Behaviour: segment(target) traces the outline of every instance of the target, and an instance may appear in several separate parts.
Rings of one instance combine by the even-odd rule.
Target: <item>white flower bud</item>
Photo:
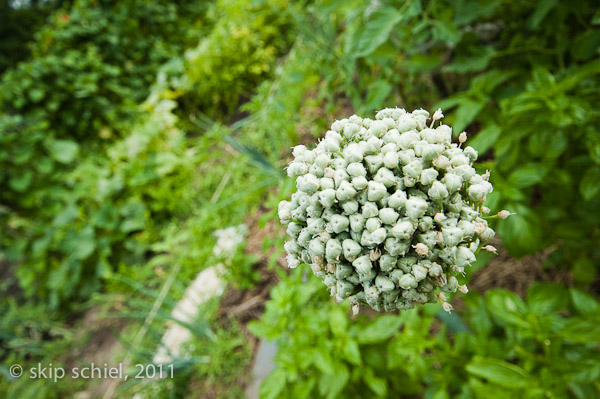
[[[287,169],[287,173],[289,177],[296,177],[304,175],[309,172],[308,171],[308,165],[302,162],[297,162],[295,161],[291,163],[290,164]]]
[[[451,143],[452,137],[452,128],[446,125],[440,125],[435,129],[436,131],[436,143],[447,145]]]
[[[356,259],[351,263],[359,274],[367,274],[371,272],[372,268],[373,268],[372,263],[368,255],[364,255]]]
[[[319,199],[321,204],[326,208],[331,208],[335,202],[336,198],[336,191],[332,189],[327,189],[320,192],[319,193]]]
[[[429,251],[428,248],[425,244],[421,243],[417,243],[416,245],[413,245],[413,247],[418,255],[424,256],[428,256],[427,255]]]
[[[301,262],[297,256],[292,254],[288,254],[286,258],[288,265],[288,267],[292,269],[295,268],[300,265]]]
[[[411,197],[405,202],[407,216],[413,220],[416,220],[424,215],[429,205],[424,199],[416,197]]]
[[[434,217],[434,221],[438,223],[440,223],[448,218],[442,213],[438,212]]]
[[[346,181],[341,181],[339,187],[336,191],[336,197],[339,201],[343,202],[348,200],[354,197],[357,193],[355,189],[352,184]]]
[[[387,232],[385,228],[379,228],[372,232],[370,236],[372,242],[376,245],[378,245],[384,242],[387,236]]]
[[[361,253],[362,249],[362,247],[358,243],[353,240],[349,239],[347,239],[342,242],[342,246],[344,257],[349,260],[353,260],[354,259]]]
[[[410,274],[404,274],[399,278],[398,283],[399,286],[404,289],[416,288],[418,284],[414,277]]]
[[[453,193],[457,191],[461,188],[462,184],[462,179],[460,176],[456,175],[453,173],[446,173],[446,174],[442,179],[442,181],[448,190],[449,193]]]
[[[369,155],[365,157],[365,164],[369,173],[373,175],[383,166],[383,156],[380,154],[376,155]]]
[[[503,210],[499,212],[498,213],[497,215],[499,219],[506,219],[510,216],[515,214],[507,210]]]
[[[419,264],[413,266],[412,273],[415,278],[416,281],[419,282],[423,280],[427,277],[427,272],[428,272],[426,268]]]
[[[438,108],[433,115],[432,119],[434,122],[443,118],[444,116],[442,112],[441,108]]]
[[[391,291],[395,289],[395,284],[387,277],[382,275],[378,275],[375,280],[375,285],[376,283],[377,288],[379,288],[381,292],[387,292]]]
[[[394,209],[390,208],[384,208],[380,210],[379,211],[379,217],[384,224],[386,224],[390,225],[395,223],[398,219],[399,215]]]
[[[444,169],[448,166],[450,161],[449,160],[446,156],[442,155],[440,155],[435,158],[434,158],[432,162],[435,167],[439,169]]]
[[[349,216],[351,230],[355,232],[361,232],[364,228],[366,221],[365,217],[362,214],[358,213],[357,214],[353,214]]]
[[[430,185],[435,181],[439,174],[434,168],[429,168],[424,170],[423,170],[420,177],[420,181],[422,185]]]
[[[353,177],[357,177],[361,176],[363,177],[367,175],[367,172],[365,168],[362,164],[363,163],[355,162],[349,164],[346,169],[348,174]]]
[[[391,187],[395,185],[395,176],[393,172],[388,169],[384,167],[383,167],[379,169],[374,177],[374,181],[382,184],[386,187]]]
[[[468,287],[465,285],[460,285],[458,289],[461,293],[466,294],[469,292]]]
[[[357,213],[359,206],[358,202],[353,200],[351,200],[343,203],[342,204],[342,208],[345,215],[352,215]]]
[[[357,162],[361,162],[363,159],[363,151],[358,143],[350,143],[343,152],[343,153],[345,161],[349,163]]]
[[[451,304],[447,302],[442,302],[442,306],[443,310],[449,313],[453,310],[453,308]]]
[[[428,190],[428,194],[432,199],[439,200],[443,199],[449,196],[449,193],[447,187],[442,183],[438,181],[434,181],[430,189]]]
[[[466,142],[467,140],[467,136],[466,132],[463,132],[460,134],[458,139],[461,144]]]
[[[379,182],[374,181],[370,181],[368,184],[367,192],[369,201],[378,201],[382,199],[385,195],[387,192],[385,185]]]
[[[369,130],[375,137],[381,138],[387,131],[388,130],[386,125],[383,121],[376,120],[371,123]]]
[[[482,247],[482,249],[488,252],[498,255],[498,251],[497,250],[494,246],[490,245],[486,245]]]
[[[385,167],[391,169],[397,168],[399,164],[399,160],[398,153],[394,151],[386,152],[383,158],[383,162]]]
[[[331,239],[327,241],[326,246],[325,254],[328,261],[337,261],[342,253],[342,246],[339,241],[340,240],[335,239]]]
[[[342,215],[333,215],[329,224],[331,227],[333,232],[337,234],[338,234],[347,229],[349,225],[349,219],[346,217]]]

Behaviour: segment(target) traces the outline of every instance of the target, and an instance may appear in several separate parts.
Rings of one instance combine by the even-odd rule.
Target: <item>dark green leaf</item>
[[[498,289],[486,292],[486,302],[489,310],[496,319],[508,325],[512,325],[524,328],[529,328],[529,324],[526,320],[527,307],[521,298],[512,292],[505,290]]]
[[[466,365],[467,372],[473,375],[484,379],[494,384],[507,388],[519,388],[523,389],[535,384],[535,380],[524,370],[517,366],[502,360],[498,359],[475,356],[470,363]]]
[[[541,315],[551,313],[556,313],[563,309],[567,306],[569,298],[567,290],[563,285],[559,284],[541,283],[537,282],[531,286],[527,294],[527,300],[530,310],[537,315]]]
[[[543,180],[546,175],[548,171],[548,166],[538,163],[528,163],[521,166],[513,172],[510,175],[508,179],[509,182],[517,187],[521,187],[522,188],[531,186],[539,183]]]
[[[594,166],[586,171],[580,184],[580,191],[584,199],[588,201],[600,194],[600,166]]]
[[[466,99],[460,103],[454,115],[455,119],[453,125],[453,133],[456,135],[460,134],[477,116],[484,106],[485,104],[480,101],[475,101],[468,99]]]
[[[570,292],[571,300],[576,311],[582,315],[588,315],[599,314],[600,306],[595,298],[589,294],[583,292],[577,289],[573,288],[568,292]]]
[[[489,149],[494,145],[501,133],[501,128],[494,123],[492,123],[487,125],[476,134],[475,137],[469,140],[468,144],[477,150],[481,154],[485,153]]]
[[[356,48],[355,57],[363,57],[369,55],[381,45],[387,41],[392,30],[397,23],[402,19],[402,15],[396,10],[386,6],[385,8],[378,10],[366,24],[361,34],[355,47]]]

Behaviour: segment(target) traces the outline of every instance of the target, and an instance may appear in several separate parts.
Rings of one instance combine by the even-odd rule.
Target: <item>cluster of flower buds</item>
[[[495,235],[483,215],[488,209],[482,205],[493,186],[488,182],[489,172],[480,176],[472,166],[478,155],[472,147],[463,148],[467,133],[460,134],[458,143],[452,143],[452,128],[442,124],[434,128],[436,122],[444,116],[437,110],[428,126],[429,113],[424,110],[407,111],[389,108],[378,112],[375,120],[355,116],[334,122],[322,141],[312,151],[301,144],[293,148],[294,160],[287,169],[288,175],[296,179],[297,190],[289,200],[279,203],[279,216],[291,240],[285,243],[288,264],[292,269],[302,263],[310,265],[315,275],[321,278],[339,302],[349,298],[352,305],[365,304],[377,310],[409,309],[418,304],[441,301],[446,311],[452,308],[445,300],[444,292],[468,291],[457,279],[474,260],[478,250],[496,251],[491,245],[484,245]],[[497,214],[505,218],[507,210]]]

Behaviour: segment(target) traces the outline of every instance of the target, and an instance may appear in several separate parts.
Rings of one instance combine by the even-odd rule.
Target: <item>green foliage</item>
[[[398,103],[407,108],[441,106],[457,136],[464,128],[477,133],[472,144],[481,153],[493,154],[493,161],[482,164],[482,168],[493,168],[492,181],[496,190],[488,200],[498,210],[504,208],[518,213],[498,230],[505,246],[512,254],[519,256],[534,252],[558,242],[561,248],[552,261],[573,268],[578,282],[591,283],[595,271],[577,271],[574,261],[581,255],[598,264],[597,244],[599,236],[596,220],[600,219],[598,139],[600,120],[596,105],[600,80],[599,46],[600,34],[596,9],[591,1],[581,0],[570,2],[544,1],[509,2],[500,0],[484,2],[440,0],[425,2],[419,0],[389,1],[376,6],[363,4],[357,11],[344,13],[348,25],[341,37],[345,40],[339,79],[331,81],[333,90],[340,90],[351,98],[356,111],[373,109],[385,103]]]
[[[261,398],[288,398],[309,397],[313,398],[372,397],[396,397],[400,394],[416,394],[422,390],[422,378],[430,364],[421,354],[433,346],[433,340],[421,339],[428,334],[432,319],[431,314],[420,315],[417,311],[406,311],[400,316],[386,315],[370,320],[363,318],[353,321],[348,317],[348,304],[339,305],[330,301],[324,286],[316,278],[305,276],[297,268],[271,291],[271,299],[267,304],[265,313],[260,322],[250,324],[251,331],[257,336],[278,341],[277,368],[265,381],[261,388]],[[427,308],[435,310],[439,307]]]
[[[525,300],[506,290],[491,290],[483,297],[475,293],[466,295],[465,327],[451,334],[444,328],[432,334],[433,313],[440,307],[434,305],[420,313],[413,310],[394,315],[381,315],[372,320],[361,317],[352,321],[348,316],[348,307],[328,301],[326,290],[313,277],[304,282],[301,272],[295,271],[274,288],[261,321],[250,325],[251,331],[259,337],[278,340],[279,350],[276,359],[277,367],[261,387],[261,398],[292,397],[334,398],[353,397],[413,397],[417,395],[434,398],[458,397],[467,399],[502,398],[597,398],[600,391],[599,310],[597,299],[576,289],[568,290],[561,285],[537,283],[531,287]]]
[[[217,110],[226,115],[231,114],[242,97],[249,97],[256,85],[271,73],[277,58],[289,44],[293,38],[293,32],[290,28],[290,15],[297,11],[301,6],[287,0],[269,0],[257,2],[249,2],[242,0],[234,1],[218,1],[210,8],[207,17],[213,26],[209,34],[201,40],[198,46],[186,52],[185,74],[190,84],[181,101],[187,109],[195,113],[197,109],[214,116]]]

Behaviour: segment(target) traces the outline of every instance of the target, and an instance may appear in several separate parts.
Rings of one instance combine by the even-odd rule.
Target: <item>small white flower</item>
[[[422,256],[427,256],[428,252],[428,248],[425,244],[421,243],[418,243],[412,247],[414,248],[416,253]]]
[[[497,249],[494,246],[490,245],[487,245],[482,247],[482,249],[486,251],[497,255],[498,253]]]
[[[490,212],[490,208],[486,207],[487,206],[482,206],[481,210],[483,214],[484,213],[485,214],[489,214]]]
[[[469,292],[468,287],[465,285],[460,285],[459,288],[458,288],[461,293],[466,294]]]
[[[467,140],[467,134],[466,132],[462,132],[459,136],[458,141],[459,139],[459,143],[461,143],[461,144],[466,142]]]
[[[443,213],[439,212],[434,216],[434,221],[438,223],[439,223],[447,219],[447,218]]]
[[[499,212],[498,213],[497,215],[499,219],[506,219],[510,216],[516,214],[511,212],[507,210],[503,210]]]
[[[442,306],[443,310],[449,313],[453,310],[453,308],[451,304],[447,302],[442,302]]]

